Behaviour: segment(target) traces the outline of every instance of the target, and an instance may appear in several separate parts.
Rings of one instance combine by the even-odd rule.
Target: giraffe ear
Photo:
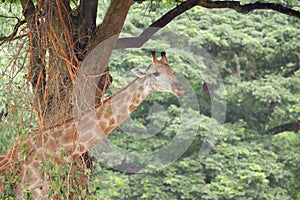
[[[137,77],[142,78],[146,75],[146,73],[137,68],[134,68],[130,70],[137,76]]]

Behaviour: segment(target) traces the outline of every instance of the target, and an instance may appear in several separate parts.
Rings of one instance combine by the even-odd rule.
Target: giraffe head
[[[177,97],[179,97],[183,96],[185,91],[184,90],[182,86],[177,79],[174,73],[174,71],[169,65],[165,52],[161,52],[161,58],[160,62],[157,58],[154,51],[150,52],[152,53],[153,62],[146,70],[146,71],[135,68],[131,70],[137,77],[141,78],[145,78],[149,80],[150,80],[150,87],[155,90],[162,92],[169,92],[173,94]]]

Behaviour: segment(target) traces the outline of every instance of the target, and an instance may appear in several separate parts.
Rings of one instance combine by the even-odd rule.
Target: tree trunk
[[[81,0],[80,4],[76,10],[72,10],[68,0],[56,1],[38,1],[36,5],[30,0],[21,0],[24,15],[30,31],[30,55],[28,79],[31,82],[35,96],[33,100],[33,108],[36,112],[41,128],[51,126],[64,121],[72,116],[72,93],[74,85],[76,82],[76,76],[82,62],[89,52],[99,44],[112,36],[115,44],[121,30],[131,4],[132,0],[111,0],[111,4],[107,11],[105,18],[98,28],[96,26],[96,19],[98,0]],[[85,190],[88,177],[86,171],[86,167],[92,168],[90,156],[86,153],[76,162],[79,164],[72,164],[72,169],[70,174],[73,179],[72,184]],[[105,65],[105,70],[98,83],[98,93],[95,100],[96,104],[100,102],[104,92],[110,84],[112,80],[108,70],[108,59]],[[109,56],[113,49],[106,49]],[[75,176],[78,172],[82,172],[80,177]]]

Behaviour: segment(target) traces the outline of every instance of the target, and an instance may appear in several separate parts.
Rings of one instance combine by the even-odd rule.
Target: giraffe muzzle
[[[173,93],[177,98],[178,96],[178,98],[183,96],[185,93],[185,91],[180,83],[173,83],[172,86]]]

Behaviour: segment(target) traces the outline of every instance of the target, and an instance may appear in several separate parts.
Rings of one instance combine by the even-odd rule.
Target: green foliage
[[[14,199],[15,197],[15,191],[16,187],[19,182],[18,171],[18,169],[14,169],[14,170],[9,171],[3,175],[2,174],[1,180],[5,185],[4,191],[0,194],[0,198],[3,199]]]
[[[28,73],[26,66],[27,60],[27,41],[21,39],[7,43],[1,44],[0,59],[0,113],[0,152],[2,153],[10,147],[14,141],[14,138],[19,137],[31,131],[36,124],[36,120],[31,105],[31,97],[30,85],[26,83],[26,73]],[[8,36],[12,34],[14,26],[15,26],[18,20],[12,16],[20,16],[21,12],[20,5],[10,5],[2,3],[0,9],[0,25],[1,23],[0,37]]]
[[[281,148],[287,148],[288,146],[285,141],[265,143],[263,138],[257,134],[250,136],[242,127],[243,123],[234,125],[229,124],[223,129],[222,138],[211,154],[204,159],[200,159],[195,151],[199,145],[195,145],[196,149],[192,148],[192,155],[182,158],[162,170],[144,174],[137,174],[128,176],[117,173],[110,174],[106,179],[102,176],[100,180],[106,180],[109,184],[114,177],[124,184],[114,184],[114,186],[108,185],[100,189],[102,196],[108,188],[111,192],[106,192],[108,198],[115,199],[127,199],[137,197],[141,199],[242,199],[246,198],[261,199],[291,199],[291,191],[295,188],[291,168],[285,169],[285,162],[291,162],[296,164],[295,168],[299,169],[298,163],[291,160],[289,150],[284,151],[290,156],[283,156],[282,152],[269,149],[270,146],[275,146],[280,145]],[[294,158],[298,159],[299,153],[295,153]],[[149,143],[160,142],[161,139],[159,139]],[[250,142],[255,139],[258,142]],[[205,126],[202,121],[201,126]],[[106,174],[106,170],[100,172],[102,172]],[[118,138],[119,141],[125,142]],[[144,147],[143,143],[140,147]]]
[[[187,123],[186,131],[194,140],[185,153],[177,160],[159,171],[154,170],[157,163],[144,166],[146,173],[129,174],[112,170],[113,166],[122,164],[123,156],[108,154],[102,163],[96,163],[92,181],[88,187],[94,196],[89,198],[114,199],[275,199],[300,199],[300,160],[299,150],[300,138],[299,131],[282,133],[275,136],[264,135],[266,130],[300,118],[300,71],[291,76],[286,76],[299,61],[300,44],[299,19],[268,11],[255,11],[244,16],[231,10],[211,10],[197,7],[175,19],[141,48],[113,52],[110,68],[114,81],[108,94],[112,94],[129,83],[134,78],[129,71],[133,67],[145,68],[151,63],[150,50],[162,51],[167,50],[168,58],[175,71],[186,78],[196,94],[201,112],[195,114],[195,110],[186,111],[187,121],[182,121],[182,105],[173,95],[157,93],[150,95],[132,115],[132,121],[126,132],[119,128],[109,136],[110,142],[133,155],[126,157],[128,162],[144,164],[146,158],[138,159],[137,154],[151,152],[163,148],[172,141],[177,134],[184,141],[186,134],[178,131],[183,123]],[[16,42],[12,49],[5,46],[0,54],[0,74],[7,73],[11,76],[1,76],[0,99],[1,138],[0,153],[7,149],[16,133],[21,135],[35,125],[29,108],[21,109],[24,105],[29,105],[30,90],[22,85],[26,71],[21,59],[16,60],[17,70],[6,70],[10,60],[7,53],[15,54],[20,43]],[[150,1],[146,3],[133,5],[120,37],[134,37],[165,13],[178,1]],[[81,177],[82,172],[69,175],[70,165],[56,166],[49,160],[42,163],[39,170],[46,174],[51,188],[49,198],[56,193],[67,199],[68,195],[61,190],[76,194],[78,197],[87,198],[86,191],[73,184],[67,185],[75,177]],[[226,87],[225,98],[227,104],[226,121],[223,128],[211,117],[211,98],[203,89],[204,82],[215,84],[215,77],[205,73],[211,66],[208,60],[214,63],[220,74]],[[13,197],[13,187],[19,182],[14,174],[8,174],[2,178],[7,184],[6,193],[2,194],[1,198]],[[204,140],[212,145],[216,137],[218,141],[211,152],[206,157],[199,157],[199,150]],[[3,26],[1,36],[10,34],[16,19],[1,19]],[[265,2],[277,2],[296,7],[298,1],[284,1],[270,0]],[[149,114],[151,107],[160,105],[160,112]],[[149,123],[154,127],[153,132],[160,130],[155,134],[145,132]],[[202,48],[211,56],[198,55],[197,51]],[[101,8],[107,8],[109,1],[102,1]],[[251,3],[255,0],[243,0],[242,4]],[[218,131],[207,132],[218,126]],[[98,19],[102,20],[104,11]],[[25,196],[30,198],[30,193]]]
[[[132,80],[129,70],[134,67],[145,68],[151,61],[149,50],[167,50],[168,58],[172,67],[189,81],[197,96],[201,112],[195,119],[191,114],[190,126],[195,130],[190,133],[196,137],[186,152],[176,161],[161,170],[131,175],[125,173],[109,171],[111,166],[95,167],[99,175],[95,175],[94,184],[99,186],[95,192],[108,199],[258,199],[299,199],[300,190],[299,179],[299,143],[300,139],[299,132],[288,132],[273,136],[264,135],[266,130],[300,118],[299,71],[289,77],[284,77],[299,61],[299,20],[269,11],[255,11],[248,15],[242,15],[230,10],[210,10],[197,7],[178,17],[157,34],[139,50],[115,51],[110,65],[114,78],[113,88],[120,88],[130,82],[125,76]],[[129,152],[152,152],[169,144],[178,132],[181,123],[180,104],[172,95],[155,93],[149,96],[132,115],[132,133],[126,133],[119,129],[109,136],[110,141],[119,148]],[[211,109],[209,96],[203,92],[203,82],[215,83],[205,72],[208,67],[208,61],[192,52],[200,46],[203,47],[209,54],[222,76],[226,89],[225,97],[227,104],[226,122],[221,132],[212,132],[209,138],[205,137],[213,126],[220,126],[209,117]],[[134,6],[127,19],[122,36],[127,37],[135,36],[165,12],[164,7],[146,12],[143,4]],[[199,150],[203,141],[211,138],[217,138],[218,142],[207,157],[198,157]],[[158,133],[148,138],[139,137],[150,123],[163,126]],[[154,105],[160,105],[165,109],[161,112],[148,114]],[[121,159],[113,158],[112,166],[121,164]],[[240,68],[240,79],[236,76],[238,64]],[[155,166],[145,166],[147,170]],[[242,1],[245,4],[253,1]],[[139,13],[144,13],[142,19]]]
[[[256,129],[262,131],[272,127],[274,127],[284,123],[292,121],[298,117],[300,112],[297,112],[297,108],[300,104],[299,84],[299,72],[295,76],[288,78],[284,78],[280,76],[271,75],[261,79],[247,82],[241,82],[234,80],[229,81],[231,82],[230,89],[227,90],[228,94],[227,96],[228,108],[227,121],[235,121],[241,118],[247,122],[249,128]]]
[[[48,184],[49,189],[48,192],[48,199],[52,199],[55,197],[59,197],[67,200],[71,196],[75,196],[79,199],[86,199],[87,197],[86,191],[80,183],[81,178],[90,172],[84,165],[81,166],[78,162],[74,162],[70,164],[68,163],[62,165],[54,164],[54,163],[50,155],[48,155],[48,159],[41,162],[39,166],[39,172],[43,174]],[[68,156],[70,154],[66,150],[62,149],[60,154],[61,158]],[[74,173],[71,172],[75,171],[71,169],[76,167],[77,171]]]

